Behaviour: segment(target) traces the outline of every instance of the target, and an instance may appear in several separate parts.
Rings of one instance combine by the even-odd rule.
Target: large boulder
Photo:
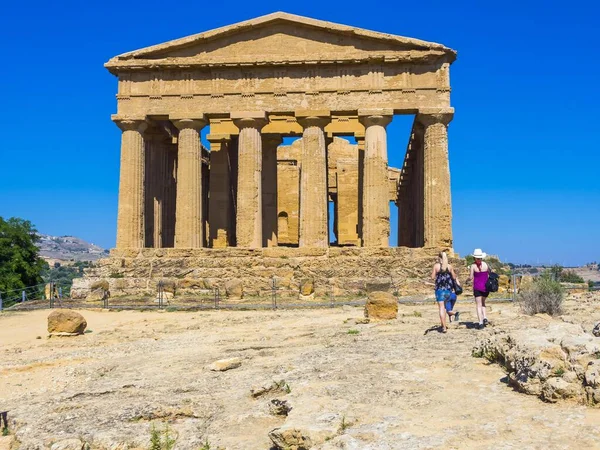
[[[56,309],[48,317],[48,332],[52,334],[74,335],[83,334],[87,326],[87,323],[84,317],[80,314],[74,311],[66,309]]]
[[[398,303],[396,297],[390,293],[381,291],[369,292],[367,302],[365,306],[365,316],[371,319],[380,320],[389,320],[397,318],[398,308]]]
[[[312,278],[308,278],[301,281],[300,286],[300,291],[301,295],[306,296],[308,296],[314,293],[314,281]]]
[[[225,285],[226,294],[229,299],[242,299],[243,295],[244,288],[242,280],[238,279],[231,279],[226,282]]]

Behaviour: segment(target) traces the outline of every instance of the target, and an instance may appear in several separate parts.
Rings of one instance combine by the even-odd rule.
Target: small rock
[[[365,317],[373,319],[389,320],[397,318],[398,308],[398,303],[396,297],[387,292],[380,291],[370,292],[369,294],[367,302],[365,306]]]
[[[585,384],[593,388],[600,388],[600,360],[596,360],[594,361],[590,361],[585,372]]]
[[[285,393],[289,392],[289,387],[284,379],[279,381],[272,381],[263,384],[259,386],[253,387],[251,389],[251,393],[252,397],[256,398],[264,395],[268,393],[281,392],[285,392]]]
[[[79,439],[65,439],[67,440],[62,440],[53,444],[50,448],[50,450],[82,450],[83,444]]]
[[[300,284],[300,291],[301,295],[306,296],[308,296],[314,293],[314,280],[311,278],[307,278],[309,279],[304,279]]]
[[[580,394],[580,387],[573,383],[569,383],[561,378],[553,377],[548,379],[546,383],[542,387],[542,398],[550,402],[556,402],[557,400],[576,397]]]
[[[0,434],[0,450],[8,450],[12,449],[15,443],[15,437],[14,435],[2,436]]]
[[[600,322],[599,322],[595,324],[593,330],[592,329],[592,334],[597,337],[600,337]]]
[[[209,367],[211,371],[225,371],[237,368],[241,366],[241,359],[236,357],[237,358],[233,358],[218,360],[212,363]]]
[[[286,400],[272,399],[269,404],[269,408],[270,412],[274,415],[287,416],[291,408]]]
[[[83,334],[87,326],[87,323],[84,317],[80,314],[74,311],[66,309],[61,309],[55,310],[48,316],[48,332],[52,334],[61,333],[67,333],[67,335],[72,335]]]

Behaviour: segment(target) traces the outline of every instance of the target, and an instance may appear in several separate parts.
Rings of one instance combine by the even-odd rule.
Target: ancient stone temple
[[[204,280],[218,277],[198,270],[202,258],[291,257],[358,255],[367,262],[369,255],[388,255],[391,267],[407,256],[409,249],[452,249],[450,180],[448,156],[448,125],[454,115],[450,102],[449,68],[457,53],[441,44],[360,29],[280,12],[116,56],[104,65],[118,79],[117,112],[111,119],[122,129],[117,244],[107,265],[139,280],[177,275],[174,266],[184,266]],[[388,166],[387,125],[400,113],[415,116],[403,166],[399,170]],[[389,249],[390,207],[398,207],[398,249]],[[264,276],[278,276],[275,268]]]

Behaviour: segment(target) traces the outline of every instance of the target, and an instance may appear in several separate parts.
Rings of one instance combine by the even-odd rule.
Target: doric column
[[[267,122],[265,112],[245,112],[243,113],[232,113],[231,117],[240,131],[238,145],[238,171],[237,194],[236,229],[237,247],[262,248],[262,140],[260,131]]]
[[[330,122],[331,118],[328,111],[305,111],[296,114],[297,120],[303,127],[301,167],[300,200],[300,226],[299,247],[314,247],[327,248],[329,244],[328,231],[328,212],[327,155],[324,132],[323,128]]]
[[[364,165],[365,143],[365,137],[364,132],[355,132],[354,135],[357,143],[358,155],[358,224],[357,230],[358,234],[357,246],[362,246],[363,238],[363,225],[362,221],[363,213],[363,198],[364,176]]]
[[[232,207],[231,164],[229,148],[231,141],[231,135],[227,134],[210,134],[206,137],[210,143],[210,177],[209,181],[210,185],[209,208],[209,246],[215,248],[223,248],[231,245],[232,231],[231,227],[232,221]]]
[[[144,141],[143,134],[148,124],[142,119],[130,119],[113,116],[113,120],[122,131],[121,146],[121,160],[118,211],[117,238],[116,248],[143,248],[145,227],[144,218],[144,170],[145,164]]]
[[[277,195],[278,191],[277,178],[277,148],[282,142],[282,137],[278,134],[265,134],[263,137],[263,156],[262,179],[263,228],[263,245],[267,247],[274,247],[278,245],[277,231]]]
[[[392,119],[393,111],[384,109],[374,109],[372,110],[359,110],[359,117],[365,128],[365,143],[363,185],[362,245],[366,247],[388,247],[390,231],[389,183],[388,179],[387,138],[386,127]]]
[[[176,191],[175,248],[198,248],[203,246],[204,238],[202,215],[202,153],[200,139],[200,131],[206,123],[203,119],[176,119],[171,122],[179,129],[178,142],[178,153]]]
[[[452,249],[452,243],[450,178],[448,154],[448,142],[447,127],[453,116],[453,108],[433,109],[420,110],[417,119],[424,127],[423,150],[424,202],[424,246]]]

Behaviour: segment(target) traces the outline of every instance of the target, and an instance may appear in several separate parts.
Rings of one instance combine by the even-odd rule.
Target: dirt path
[[[92,448],[148,448],[151,424],[162,430],[166,422],[177,437],[177,449],[196,449],[208,442],[211,448],[244,449],[268,449],[272,445],[267,432],[290,422],[320,430],[336,429],[339,435],[317,447],[322,449],[479,448],[600,448],[600,410],[566,403],[552,405],[516,392],[501,381],[505,375],[499,367],[469,356],[475,340],[484,332],[464,326],[472,319],[471,305],[463,305],[462,321],[446,334],[425,331],[437,323],[435,306],[402,306],[398,321],[356,325],[350,318],[362,318],[362,308],[304,311],[253,311],[185,313],[83,311],[91,332],[76,338],[46,338],[45,328],[48,311],[0,314],[0,409],[10,409],[11,425],[24,448],[50,448],[51,444],[71,438],[89,442]],[[276,398],[287,401],[293,408],[288,418],[269,414],[269,397],[251,398],[251,388],[273,380],[285,380],[291,392],[278,392]],[[206,367],[216,359],[241,357],[242,367],[225,372],[212,372]],[[495,327],[510,319],[512,306],[498,306],[491,315]]]

